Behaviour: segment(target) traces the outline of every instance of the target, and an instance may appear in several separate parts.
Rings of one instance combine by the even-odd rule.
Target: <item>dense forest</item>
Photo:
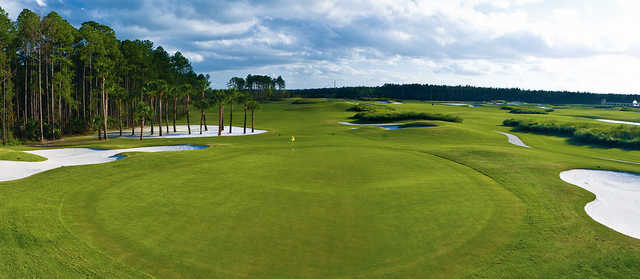
[[[284,97],[285,82],[281,77],[275,78],[259,75],[250,75],[245,78],[233,77],[227,85],[229,90],[212,90],[208,75],[198,74],[194,71],[189,60],[178,51],[171,55],[164,48],[146,40],[118,40],[115,31],[108,26],[89,21],[76,28],[54,11],[43,17],[27,9],[22,11],[14,23],[0,6],[0,69],[2,136],[3,144],[32,140],[56,139],[66,134],[86,133],[97,129],[101,139],[107,139],[107,130],[120,128],[120,135],[124,127],[132,127],[145,120],[159,124],[164,120],[168,123],[171,114],[175,125],[176,116],[188,114],[191,104],[203,113],[200,121],[206,121],[205,110],[210,106],[218,106],[221,111],[224,104],[243,103],[245,109],[257,107],[256,100]]]
[[[603,99],[615,103],[631,103],[635,100],[640,100],[640,95],[606,94],[585,93],[560,91],[524,90],[516,88],[490,88],[467,86],[455,86],[420,84],[407,84],[403,85],[391,84],[386,84],[379,87],[353,87],[310,89],[291,90],[291,94],[300,97],[344,98],[353,99],[366,97],[371,98],[383,98],[440,101],[482,101],[501,100],[548,104],[600,104]]]

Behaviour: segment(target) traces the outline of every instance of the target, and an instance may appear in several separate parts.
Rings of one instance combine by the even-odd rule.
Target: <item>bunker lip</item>
[[[507,136],[508,140],[508,142],[514,145],[523,147],[527,148],[531,148],[531,147],[527,145],[517,136],[509,133],[497,131],[494,132]]]
[[[437,126],[433,125],[435,126],[411,126],[393,125],[386,125],[380,127],[386,130],[393,130],[410,129],[429,128],[433,128]]]
[[[623,121],[619,120],[601,119],[596,119],[597,121],[609,123],[614,124],[622,124],[629,125],[640,126],[640,123],[638,122]]]
[[[159,136],[158,125],[154,126],[154,135],[150,135],[151,127],[147,125],[144,130],[144,138],[188,138],[211,137],[218,137],[218,126],[217,125],[206,125],[209,127],[208,131],[203,129],[202,134],[200,134],[200,125],[191,125],[191,133],[189,136],[187,125],[176,125],[176,132],[173,132],[173,127],[169,125],[169,133],[166,133],[166,126],[162,126],[163,132],[163,136]],[[246,135],[243,132],[245,128],[234,126],[232,128],[232,133],[229,133],[229,127],[226,125],[220,136],[245,136],[261,134],[267,132],[267,130],[261,130],[257,129],[252,133],[250,128],[248,126]],[[131,129],[127,130],[123,130],[122,138],[140,138],[140,131],[139,127],[133,130],[135,134],[131,135]],[[114,131],[108,133],[108,137],[120,137],[119,132],[112,132]]]
[[[105,150],[90,148],[76,148],[54,149],[48,149],[29,151],[24,151],[46,158],[46,161],[38,162],[4,161],[0,161],[0,182],[9,181],[25,178],[46,171],[66,166],[73,166],[97,164],[112,162],[126,157],[121,153],[134,152],[153,152],[176,151],[198,150],[210,147],[203,145],[173,145],[169,146],[157,146],[122,149]]]
[[[582,188],[596,195],[596,199],[585,206],[586,213],[594,220],[616,231],[633,238],[640,239],[640,221],[637,217],[640,213],[640,174],[603,170],[575,169],[561,172],[560,177],[563,181]]]
[[[401,123],[378,123],[372,124],[366,123],[368,124],[362,124],[347,122],[341,121],[343,122],[337,122],[341,125],[350,126],[387,126],[400,125],[404,125]]]

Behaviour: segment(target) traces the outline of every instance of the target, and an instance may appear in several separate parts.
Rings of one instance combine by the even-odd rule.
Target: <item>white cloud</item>
[[[17,1],[0,0],[0,4],[15,18],[22,8],[31,8],[43,14],[49,10],[66,11],[76,25],[86,20],[98,20],[113,27],[123,39],[150,39],[168,49],[179,50],[194,62],[195,70],[212,72],[218,84],[232,76],[250,73],[284,73],[292,87],[324,86],[337,79],[346,85],[377,85],[386,82],[421,82],[533,88],[627,92],[637,90],[633,77],[640,73],[634,69],[640,58],[640,36],[635,36],[640,20],[634,12],[640,10],[640,2],[633,0],[565,0],[340,0],[202,1],[198,2],[167,0],[116,1],[120,6],[107,2],[86,2],[84,11],[68,1],[23,0]]]

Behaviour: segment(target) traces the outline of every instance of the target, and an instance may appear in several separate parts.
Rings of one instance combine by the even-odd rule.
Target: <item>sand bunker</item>
[[[159,136],[158,128],[157,124],[154,128],[154,135],[151,135],[151,129],[149,126],[145,127],[144,134],[144,138],[186,138],[209,137],[214,137],[218,136],[218,128],[217,124],[212,125],[208,125],[208,132],[203,128],[202,134],[200,134],[200,125],[191,125],[191,135],[188,134],[188,129],[187,125],[176,125],[176,132],[173,132],[173,127],[169,125],[169,133],[166,133],[166,126],[162,126],[163,132],[163,137]],[[229,131],[229,126],[225,126],[225,129],[220,136],[241,136],[261,134],[268,132],[265,130],[255,130],[252,134],[250,128],[247,128],[247,133],[243,134],[243,127],[239,127],[233,126],[231,134]],[[130,138],[139,138],[140,134],[140,128],[137,127],[133,136],[131,134],[131,129],[127,130],[123,130],[123,137]],[[119,132],[110,132],[108,137],[119,137]]]
[[[561,172],[559,177],[566,182],[583,188],[595,194],[597,198],[585,206],[585,210],[589,216],[598,222],[616,231],[634,238],[640,239],[640,200],[640,175],[636,174],[610,171],[577,169]]]
[[[105,163],[114,161],[124,158],[118,154],[129,152],[154,152],[195,150],[207,148],[209,146],[197,145],[176,145],[174,146],[165,146],[145,147],[126,149],[102,150],[98,149],[84,148],[49,149],[45,150],[25,151],[48,159],[42,162],[0,161],[0,181],[9,181],[28,177],[46,171],[65,166],[72,166],[96,164]]]
[[[504,135],[508,137],[508,142],[514,145],[515,145],[527,148],[531,148],[531,147],[525,144],[518,136],[504,132],[496,131],[496,132]]]
[[[598,121],[615,124],[620,124],[631,125],[640,126],[640,123],[636,122],[623,121],[615,120],[601,119],[597,119],[597,121]]]

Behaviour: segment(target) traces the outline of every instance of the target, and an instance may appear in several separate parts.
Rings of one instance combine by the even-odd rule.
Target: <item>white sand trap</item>
[[[631,237],[640,239],[640,175],[636,174],[610,171],[577,169],[561,172],[559,177],[566,182],[578,186],[587,190],[596,195],[596,199],[585,206],[585,210],[589,216],[598,222],[614,230]]]
[[[503,132],[498,131],[494,131],[496,132],[504,135],[508,137],[508,142],[514,145],[515,145],[527,148],[531,148],[531,147],[525,144],[518,136],[511,134]]]
[[[173,132],[173,126],[169,125],[169,134],[166,133],[166,126],[162,125],[163,133],[163,137],[159,136],[158,128],[157,124],[154,128],[154,135],[151,135],[151,127],[146,126],[144,130],[144,138],[186,138],[209,137],[218,137],[218,127],[216,122],[214,125],[208,125],[208,131],[203,127],[202,135],[200,132],[200,125],[191,125],[191,134],[189,134],[187,125],[176,125],[176,132]],[[245,136],[266,133],[268,130],[259,130],[257,129],[252,133],[249,126],[245,135],[243,132],[243,127],[239,127],[233,126],[232,133],[229,133],[229,126],[226,126],[222,132],[221,136]],[[134,135],[131,135],[131,129],[123,130],[123,138],[139,138],[140,134],[140,128],[136,127]],[[110,132],[108,136],[111,137],[119,137],[119,132]]]
[[[370,124],[361,124],[346,122],[339,122],[340,125],[353,126],[384,126],[399,125],[403,125],[399,123],[388,123]]]
[[[25,151],[48,159],[46,161],[40,162],[0,161],[0,181],[8,181],[25,178],[39,173],[65,166],[72,166],[96,164],[105,163],[114,161],[124,158],[118,154],[129,152],[154,152],[195,150],[207,148],[209,146],[197,145],[176,145],[174,146],[165,146],[145,147],[126,149],[102,150],[98,149],[84,148],[49,149],[45,150]]]
[[[640,126],[640,123],[636,122],[623,121],[615,120],[601,119],[597,119],[597,121],[598,121],[615,124],[620,124],[631,125]]]

